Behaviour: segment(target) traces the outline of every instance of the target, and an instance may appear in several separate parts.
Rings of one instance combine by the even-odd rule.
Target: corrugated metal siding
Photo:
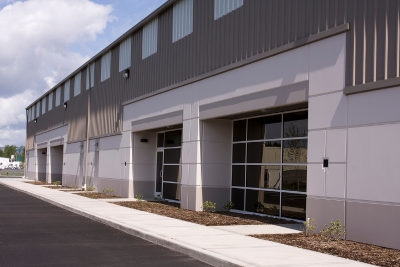
[[[102,56],[101,61],[101,80],[102,82],[109,78],[110,78],[110,72],[111,52],[109,52]]]
[[[142,42],[142,59],[144,59],[157,52],[158,36],[158,17],[157,17],[148,22],[143,28],[143,30],[142,35],[143,33]]]
[[[81,92],[81,72],[80,72],[75,76],[74,89],[74,97],[80,94]]]
[[[243,4],[243,0],[214,0],[214,20],[216,20],[221,17],[225,15],[242,6]]]
[[[192,33],[193,31],[193,0],[180,0],[175,3],[173,7],[173,26],[172,24],[173,32],[173,42],[175,42],[179,40]]]
[[[142,28],[131,35],[131,62],[133,67],[129,79],[125,79],[119,71],[119,44],[112,49],[110,79],[100,83],[100,60],[96,61],[95,76],[92,76],[91,103],[91,119],[90,136],[96,136],[121,131],[122,127],[122,110],[121,103],[206,73],[314,34],[350,22],[350,30],[346,33],[349,41],[346,48],[346,85],[359,84],[399,76],[399,18],[400,0],[328,0],[324,1],[314,0],[244,0],[243,6],[214,21],[214,0],[198,0],[193,2],[193,33],[173,44],[173,7],[168,8],[158,15],[158,42],[157,53],[142,61]],[[61,105],[46,114],[36,124],[32,121],[28,123],[28,140],[32,140],[35,133],[68,123],[70,131],[80,133],[69,137],[69,142],[86,136],[82,130],[87,124],[78,125],[73,123],[74,119],[70,110],[75,109],[76,102],[70,101],[66,112]],[[76,110],[78,118],[87,118],[87,99],[80,102]],[[81,93],[76,99],[83,97]]]

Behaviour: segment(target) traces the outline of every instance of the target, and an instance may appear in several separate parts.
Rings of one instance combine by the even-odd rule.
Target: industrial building
[[[163,5],[27,107],[26,177],[33,180],[62,181],[62,185],[92,186],[99,191],[111,187],[115,194],[128,198],[142,193],[146,199],[162,194],[167,200],[180,202],[182,208],[199,211],[204,201],[216,202],[219,210],[228,200],[235,203],[233,210],[304,221],[308,218],[315,219],[319,227],[340,218],[347,228],[346,239],[400,249],[400,232],[397,227],[400,220],[400,180],[397,172],[400,160],[400,106],[399,50],[400,0],[329,0],[319,1],[297,0],[170,0]]]

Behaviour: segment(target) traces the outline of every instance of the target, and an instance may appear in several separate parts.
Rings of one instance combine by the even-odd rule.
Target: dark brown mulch
[[[280,224],[297,223],[297,222],[281,219],[263,216],[252,215],[229,212],[220,212],[220,211],[213,213],[199,212],[181,209],[179,203],[165,202],[160,202],[131,201],[127,202],[112,202],[114,204],[147,212],[195,223],[208,226],[244,225]]]
[[[73,190],[69,189],[71,190],[61,190],[59,191],[66,192],[81,192],[85,190],[78,190],[80,189]]]
[[[400,250],[390,249],[373,245],[365,244],[347,240],[341,240],[327,239],[317,234],[308,234],[300,233],[298,234],[286,234],[264,235],[251,235],[254,237],[284,244],[332,255],[384,267],[389,267],[400,266]]]
[[[53,185],[51,183],[47,183],[38,181],[34,182],[23,182],[26,183],[36,185]]]
[[[103,193],[91,192],[88,192],[84,193],[76,193],[76,195],[78,195],[94,199],[113,199],[120,198],[122,197],[111,195],[107,195]]]

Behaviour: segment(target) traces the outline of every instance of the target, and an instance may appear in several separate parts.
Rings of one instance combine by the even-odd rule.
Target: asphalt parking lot
[[[0,185],[0,266],[14,267],[31,266],[43,267],[48,266],[69,266],[95,266],[99,267],[108,266],[122,267],[129,266],[189,266],[193,267],[210,266],[192,258],[146,241],[52,205],[48,203],[28,195]]]

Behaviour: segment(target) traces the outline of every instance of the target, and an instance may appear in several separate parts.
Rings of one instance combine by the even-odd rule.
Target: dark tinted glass
[[[283,137],[285,138],[296,137],[304,137],[308,135],[308,111],[305,111],[301,112],[291,113],[285,114],[283,115],[284,123],[284,133]]]
[[[179,165],[164,165],[164,169],[163,180],[165,181],[176,182],[180,182],[181,179],[180,178],[181,170],[180,172],[181,166]]]
[[[307,163],[307,140],[305,139],[296,139],[292,140],[287,140],[283,141],[283,156],[282,154],[283,159],[283,163]]]
[[[179,130],[175,131],[165,132],[165,147],[177,147],[181,146],[182,134],[182,130]]]
[[[233,144],[233,153],[232,163],[245,163],[246,149],[246,144],[244,143],[241,143],[237,144]]]
[[[163,183],[163,196],[165,199],[174,200],[180,200],[180,185],[178,184],[167,183]]]
[[[177,149],[164,149],[164,163],[169,164],[177,164],[181,163],[181,149],[179,148],[175,148]]]
[[[281,138],[281,122],[282,118],[280,114],[275,116],[270,116],[258,118],[250,119],[248,121],[248,140],[272,139]]]
[[[233,165],[232,168],[232,186],[245,186],[245,166],[243,165]]]
[[[245,141],[246,139],[246,120],[242,120],[240,121],[234,121],[233,126],[233,140],[234,142],[239,141]]]
[[[234,205],[233,209],[240,210],[244,210],[244,189],[242,189],[232,188],[232,194],[231,198]]]
[[[163,156],[163,152],[157,152],[157,165],[156,182],[156,192],[161,192],[162,188],[162,176]]]
[[[280,163],[281,161],[281,141],[270,141],[268,142],[256,142],[248,143],[247,146],[248,146],[247,151],[247,162],[250,163]]]
[[[307,166],[283,166],[282,177],[282,190],[299,191],[306,192],[307,188]]]
[[[281,216],[283,217],[295,219],[300,220],[306,220],[306,195],[296,194],[286,193],[282,193],[282,211]]]
[[[246,186],[248,187],[261,188],[276,189],[280,189],[280,166],[267,166],[247,165]]]
[[[278,192],[261,191],[255,190],[246,190],[246,211],[253,212],[261,213],[275,216],[279,216],[280,200],[280,193]]]
[[[164,147],[164,133],[158,133],[157,138],[157,147]]]

